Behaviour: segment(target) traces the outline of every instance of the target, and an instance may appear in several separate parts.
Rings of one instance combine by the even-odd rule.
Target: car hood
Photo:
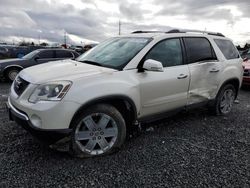
[[[8,59],[0,60],[0,65],[3,64],[9,64],[7,65],[12,64],[18,62],[26,61],[26,59],[14,58],[10,58],[12,59]]]
[[[246,61],[245,62],[244,60],[243,65],[245,68],[246,69],[250,70],[250,60]]]
[[[115,69],[107,68],[102,67],[88,64],[75,61],[71,60],[63,60],[61,61],[57,61],[46,63],[39,65],[30,67],[21,71],[19,75],[24,79],[30,82],[31,83],[38,84],[47,82],[51,81],[62,80],[69,80],[73,81],[80,78],[85,77],[95,76],[95,75],[108,73],[109,74],[116,71]]]

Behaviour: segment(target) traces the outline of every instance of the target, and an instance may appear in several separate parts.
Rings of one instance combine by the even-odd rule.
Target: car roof
[[[73,52],[75,51],[70,49],[56,48],[47,48],[43,49],[37,49],[37,51],[51,51],[55,50],[68,51]]]

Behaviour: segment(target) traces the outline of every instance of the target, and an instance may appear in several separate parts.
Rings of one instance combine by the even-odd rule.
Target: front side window
[[[189,38],[184,38],[185,46],[186,47],[187,59],[188,63],[193,63],[208,60],[215,60],[217,59],[215,55],[212,47],[210,43],[206,38],[196,37],[187,37]]]
[[[39,58],[42,59],[47,59],[54,58],[54,51],[50,50],[48,51],[43,51],[39,53]]]
[[[100,44],[94,48],[80,56],[76,59],[78,61],[91,64],[118,69],[121,69],[136,55],[152,40],[151,38],[133,37],[123,37],[119,38],[112,38]]]
[[[214,40],[217,45],[223,54],[225,58],[229,60],[230,59],[235,59],[239,58],[239,54],[236,48],[231,41],[227,40],[220,39],[216,39]]]
[[[38,50],[34,50],[36,51],[33,51],[22,57],[24,59],[30,59],[36,56],[40,51]]]
[[[175,39],[168,39],[160,42],[153,47],[145,57],[145,60],[150,59],[152,59],[158,61],[162,63],[163,67],[167,67],[179,65],[183,64],[182,51],[180,40],[180,39],[173,38]]]

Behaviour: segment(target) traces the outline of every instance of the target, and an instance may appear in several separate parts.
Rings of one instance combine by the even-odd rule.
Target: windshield
[[[121,38],[112,38],[96,46],[96,47],[77,58],[76,60],[79,61],[83,62],[97,65],[107,67],[118,69],[122,69],[139,51],[151,41],[151,38],[131,37],[125,37]]]
[[[34,50],[36,51],[33,51],[22,57],[22,59],[30,59],[34,57],[35,55],[39,53],[39,50]]]

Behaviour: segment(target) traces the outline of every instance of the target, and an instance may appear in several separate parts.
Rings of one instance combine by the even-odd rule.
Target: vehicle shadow
[[[241,88],[241,90],[246,91],[250,91],[250,86],[243,85]]]

